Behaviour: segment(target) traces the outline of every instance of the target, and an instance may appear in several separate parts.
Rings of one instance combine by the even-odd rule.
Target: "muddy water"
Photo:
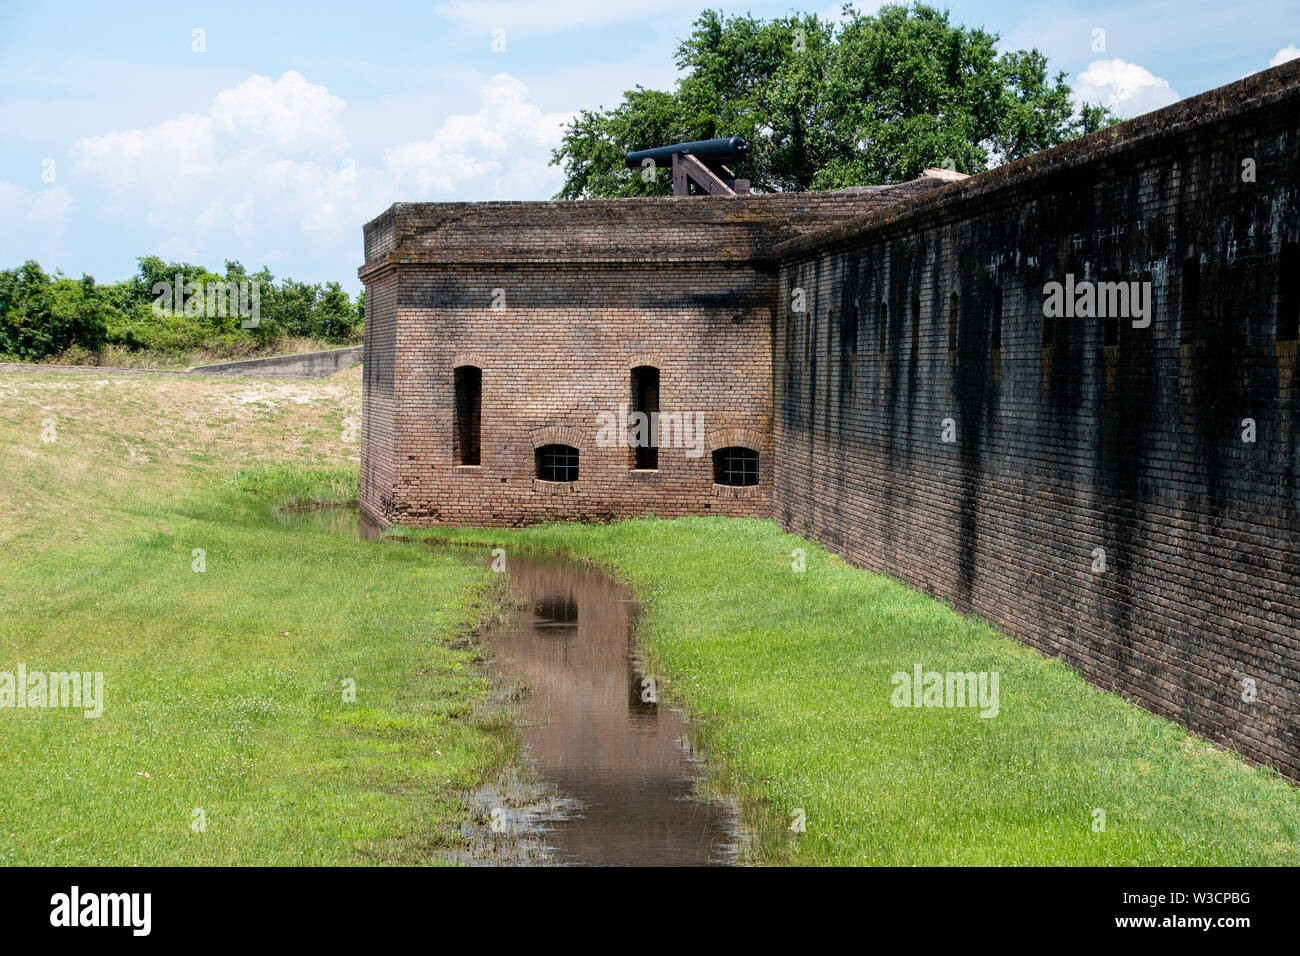
[[[528,768],[551,811],[531,814],[492,804],[509,802],[489,797],[485,810],[507,813],[513,820],[533,819],[531,838],[545,845],[538,858],[559,864],[669,866],[724,865],[736,862],[740,829],[734,807],[697,796],[700,769],[687,753],[685,724],[679,713],[656,699],[658,688],[645,681],[633,640],[636,606],[631,594],[607,576],[567,560],[509,555],[506,574],[522,605],[488,641],[500,679],[527,690],[518,708]],[[286,521],[325,532],[378,539],[379,530],[348,508],[281,513]]]
[[[577,802],[579,809],[551,825],[545,836],[555,862],[606,865],[704,865],[734,863],[737,827],[735,813],[727,806],[695,797],[699,770],[683,751],[684,723],[676,711],[654,700],[657,695],[640,670],[632,636],[635,605],[626,591],[608,577],[571,562],[511,555],[506,564],[511,584],[529,604],[489,642],[501,669],[525,680],[531,691],[520,710],[528,757],[537,776],[563,797]]]

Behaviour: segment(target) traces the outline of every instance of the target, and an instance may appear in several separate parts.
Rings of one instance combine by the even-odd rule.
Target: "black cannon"
[[[644,161],[648,159],[660,166],[667,166],[677,154],[691,154],[707,164],[715,163],[719,164],[740,161],[748,155],[749,144],[739,136],[731,137],[689,142],[628,152],[625,157],[626,165],[630,168],[642,168]]]
[[[749,145],[742,137],[733,136],[709,140],[688,142],[628,152],[625,157],[625,164],[631,169],[654,170],[671,165],[673,177],[674,195],[690,195],[694,192],[715,195],[735,195],[749,192],[749,181],[736,178],[734,173],[724,164],[742,160],[748,155]]]

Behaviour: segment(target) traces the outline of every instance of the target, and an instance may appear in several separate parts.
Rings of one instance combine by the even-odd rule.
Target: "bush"
[[[138,274],[122,282],[100,286],[90,275],[78,280],[46,274],[34,260],[18,268],[0,271],[0,355],[34,362],[57,355],[93,356],[105,350],[181,356],[199,351],[223,354],[260,351],[289,336],[338,345],[359,343],[363,325],[362,296],[354,304],[339,283],[309,284],[287,278],[278,281],[267,269],[249,276],[238,261],[226,261],[224,276],[189,263],[168,263],[155,256],[140,258]],[[243,281],[258,284],[260,322],[246,329],[235,302],[222,310],[214,309],[215,299],[196,299],[191,283],[197,283],[205,292]],[[170,291],[180,278],[196,308],[173,309],[174,302],[153,291],[164,282]]]
[[[0,271],[0,352],[29,361],[75,346],[94,352],[105,343],[108,320],[116,315],[116,309],[100,292],[92,277],[84,276],[80,282],[63,277],[48,277],[35,261],[30,260],[18,269]]]

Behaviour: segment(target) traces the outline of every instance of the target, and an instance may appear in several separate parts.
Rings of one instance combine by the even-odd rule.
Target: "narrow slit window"
[[[878,350],[880,355],[886,355],[888,344],[888,311],[887,302],[881,301],[879,308],[879,335]]]
[[[1196,337],[1200,307],[1200,277],[1199,260],[1195,257],[1189,257],[1183,264],[1180,286],[1180,302],[1179,313],[1180,341],[1184,344],[1193,342]]]
[[[566,445],[554,444],[537,447],[535,454],[536,474],[539,479],[552,482],[573,482],[578,480],[579,468],[579,453],[577,449]]]
[[[858,348],[858,332],[860,317],[858,304],[854,304],[843,312],[840,330],[841,348],[855,356]]]
[[[921,318],[921,302],[919,297],[914,297],[912,301],[911,324],[911,349],[914,354],[919,351]]]
[[[959,299],[957,293],[953,292],[949,296],[947,331],[948,347],[949,353],[955,355],[958,345],[958,331]]]
[[[632,408],[634,413],[634,420],[629,426],[629,443],[633,451],[633,466],[635,470],[654,470],[658,468],[658,448],[655,442],[656,430],[651,426],[659,412],[659,392],[660,374],[657,368],[649,366],[639,366],[631,371]]]
[[[1002,348],[1003,302],[1003,293],[1000,286],[994,288],[992,295],[991,312],[991,347],[994,352],[1000,352]]]
[[[1300,336],[1300,245],[1287,242],[1283,246],[1279,262],[1279,293],[1276,338],[1279,342],[1296,341]]]
[[[713,452],[715,483],[720,485],[735,486],[750,486],[758,484],[758,452],[752,449],[741,447],[726,447]]]
[[[1120,322],[1121,316],[1130,315],[1129,283],[1122,278],[1119,272],[1111,270],[1104,274],[1097,292],[1097,308],[1105,312],[1103,323],[1103,344],[1107,347],[1116,347],[1119,343]],[[1117,292],[1103,290],[1119,290]]]
[[[454,371],[454,445],[456,465],[475,466],[480,465],[481,397],[482,370],[474,366],[459,366]]]
[[[1119,339],[1119,318],[1117,315],[1109,314],[1104,318],[1104,345],[1110,347],[1117,346]]]

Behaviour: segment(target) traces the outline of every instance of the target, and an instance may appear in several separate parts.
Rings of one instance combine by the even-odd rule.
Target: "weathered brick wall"
[[[1300,301],[1300,281],[1286,289],[1283,246],[1299,242],[1300,62],[1293,62],[1140,119],[939,190],[933,180],[849,194],[538,203],[398,204],[366,227],[367,314],[361,509],[378,522],[507,524],[640,513],[770,515],[860,564],[922,588],[1069,662],[1092,680],[1300,779],[1300,619],[1296,607],[1300,499],[1296,341],[1278,317]],[[660,410],[703,413],[709,435],[703,457],[664,447],[657,472],[632,472],[631,449],[597,447],[597,415],[631,399],[630,370],[640,364],[660,368]],[[1043,286],[1071,274],[1082,280],[1151,281],[1154,298],[1150,327],[1085,318],[1057,320],[1045,336]],[[457,468],[453,455],[453,369],[463,363],[482,368],[481,464]],[[713,486],[710,450],[733,443],[759,450],[761,484],[742,492]],[[534,480],[533,447],[554,441],[581,449],[581,480],[561,487]],[[791,311],[794,289],[805,291],[807,312]],[[1242,442],[1243,419],[1254,420],[1255,442]]]
[[[772,250],[776,243],[935,187],[929,179],[898,187],[846,194],[536,203],[398,204],[366,228],[367,321],[364,407],[362,509],[378,522],[516,524],[560,518],[602,518],[621,515],[768,514],[771,477],[771,329],[776,273]],[[657,471],[634,471],[631,448],[598,445],[599,415],[631,402],[631,370],[644,364],[660,369],[659,411],[702,416],[704,442],[674,447],[662,440]],[[460,364],[482,369],[481,462],[475,467],[455,464],[453,375]],[[714,486],[712,450],[733,444],[756,449],[760,457],[760,484],[743,489]],[[581,452],[578,482],[553,484],[535,480],[534,448],[552,443],[573,445]]]
[[[1290,64],[1123,126],[935,192],[879,215],[785,243],[774,335],[774,514],[785,527],[818,540],[854,562],[922,588],[1069,662],[1090,679],[1202,734],[1300,778],[1300,456],[1296,346],[1278,316],[1288,308],[1282,247],[1299,241],[1300,69]],[[1044,345],[1044,284],[1066,276],[1152,281],[1154,302],[1150,328],[1119,320],[1108,345],[1106,323],[1094,318],[1058,319]],[[956,349],[948,348],[950,295],[957,294]],[[1001,294],[1001,349],[992,349],[998,289]],[[808,312],[790,310],[794,289],[807,292]],[[1256,442],[1242,441],[1246,418],[1255,421]],[[1188,278],[1190,258],[1199,272],[1199,295]],[[1247,159],[1254,161],[1255,182],[1242,181]],[[1105,571],[1093,571],[1098,547],[1105,550]],[[944,419],[951,420],[953,442],[943,442]]]
[[[374,521],[391,509],[397,460],[396,405],[395,371],[397,360],[397,276],[391,271],[368,282],[366,290],[364,335],[362,353],[363,369],[363,408],[361,437],[360,509]]]

